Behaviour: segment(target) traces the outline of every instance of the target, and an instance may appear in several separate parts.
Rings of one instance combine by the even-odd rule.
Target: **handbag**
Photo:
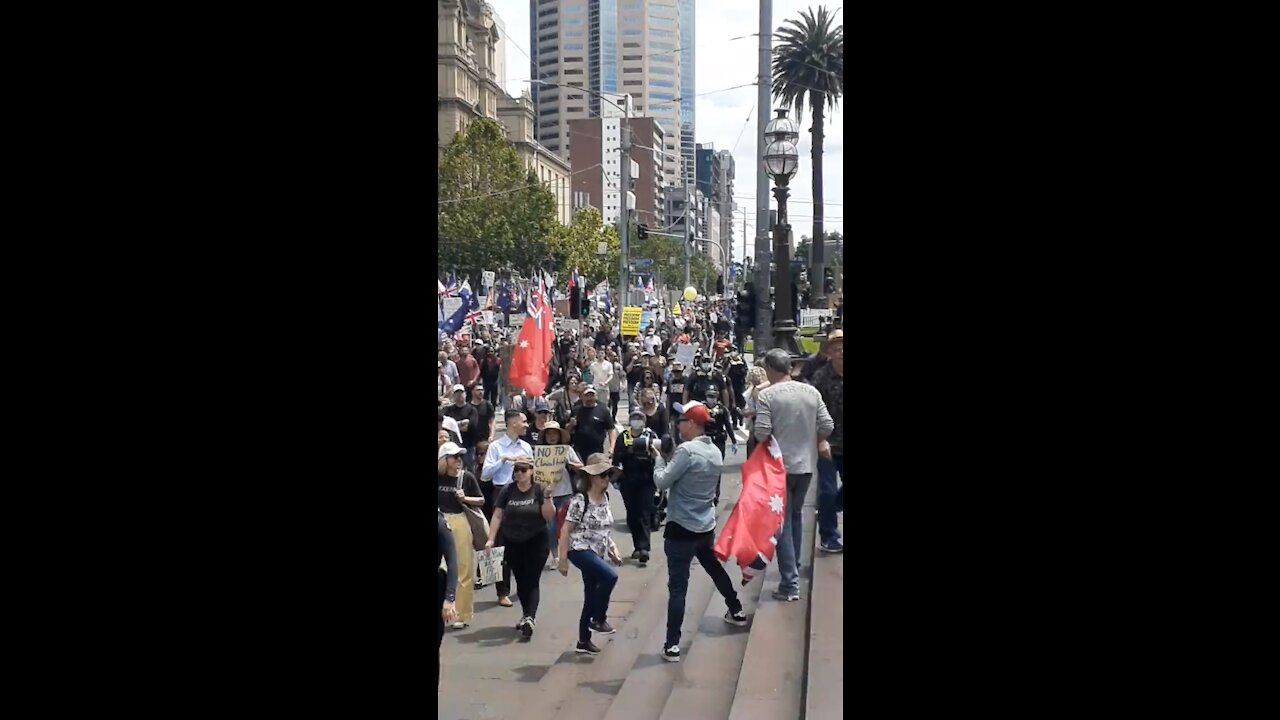
[[[483,550],[487,542],[490,528],[488,521],[479,508],[466,504],[462,504],[463,514],[467,521],[471,531],[472,537],[473,550],[478,551]],[[464,470],[457,478],[458,489],[462,489]]]

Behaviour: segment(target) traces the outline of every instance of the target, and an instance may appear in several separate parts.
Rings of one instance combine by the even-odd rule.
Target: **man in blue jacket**
[[[705,427],[712,420],[704,403],[694,401],[675,407],[681,414],[677,422],[680,435],[685,442],[676,447],[669,462],[656,451],[654,480],[658,489],[668,491],[667,518],[664,535],[664,549],[668,560],[669,592],[667,631],[663,654],[665,661],[680,662],[681,653],[679,645],[691,564],[695,556],[726,601],[725,622],[744,627],[748,620],[729,576],[713,552],[716,521],[714,504],[723,466],[723,455],[706,434]]]

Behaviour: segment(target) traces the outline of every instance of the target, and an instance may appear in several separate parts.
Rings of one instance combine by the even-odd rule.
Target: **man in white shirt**
[[[614,370],[613,364],[606,356],[605,352],[601,351],[589,365],[592,386],[596,388],[598,396],[609,398],[609,382],[613,378]]]
[[[492,518],[493,500],[501,489],[513,481],[514,464],[518,459],[532,464],[533,452],[531,446],[520,437],[527,430],[527,422],[523,413],[509,409],[505,414],[506,433],[490,443],[483,465],[481,487],[485,500],[485,515]],[[499,605],[506,607],[513,606],[510,597],[510,570],[504,559],[501,579],[496,584]],[[497,545],[502,545],[501,538]]]

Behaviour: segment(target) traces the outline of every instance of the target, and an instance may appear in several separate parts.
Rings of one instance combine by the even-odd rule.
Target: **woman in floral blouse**
[[[565,516],[565,525],[559,541],[559,572],[567,577],[570,561],[582,572],[584,585],[584,604],[580,619],[577,653],[596,655],[601,650],[591,642],[591,633],[611,634],[616,631],[605,620],[612,591],[618,580],[617,572],[606,563],[606,559],[619,567],[622,561],[616,545],[609,535],[614,521],[607,491],[610,479],[621,470],[612,466],[607,455],[597,452],[588,458],[588,463],[579,472],[579,481]]]

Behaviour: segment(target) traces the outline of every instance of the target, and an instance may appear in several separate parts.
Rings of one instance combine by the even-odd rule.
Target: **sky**
[[[710,92],[756,81],[759,56],[758,34],[759,24],[758,3],[741,0],[696,0],[696,142],[733,152],[736,167],[735,190],[735,260],[741,261],[754,245],[756,218],[756,174],[762,170],[756,162],[758,128],[756,102],[759,89],[753,85],[723,92]],[[843,133],[844,97],[834,111],[827,110],[824,123],[824,229],[844,233],[843,163],[844,159]],[[527,89],[529,28],[529,0],[489,0],[506,27],[506,90],[514,96]],[[788,215],[795,239],[812,235],[812,205],[811,116],[807,103],[803,118],[796,118],[793,107],[787,115],[800,122],[799,169],[789,186]],[[772,26],[775,30],[788,19],[798,18],[801,10],[825,5],[831,11],[843,6],[843,0],[772,0]],[[743,211],[745,207],[751,247],[747,247],[742,236]],[[844,12],[838,13],[835,20],[842,25]],[[770,209],[777,207],[770,194]]]

